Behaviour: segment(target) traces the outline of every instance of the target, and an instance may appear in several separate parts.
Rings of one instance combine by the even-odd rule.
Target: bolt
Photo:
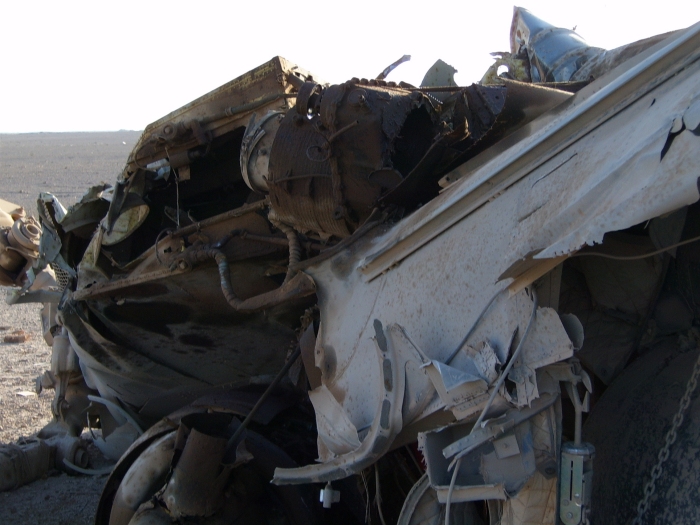
[[[570,519],[573,518],[573,514],[572,512],[568,512],[566,516]]]

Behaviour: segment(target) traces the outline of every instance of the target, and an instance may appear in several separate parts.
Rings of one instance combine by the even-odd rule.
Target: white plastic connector
[[[320,492],[320,501],[323,505],[324,508],[331,508],[332,504],[340,502],[340,492],[332,489],[330,482],[328,482],[326,486]]]

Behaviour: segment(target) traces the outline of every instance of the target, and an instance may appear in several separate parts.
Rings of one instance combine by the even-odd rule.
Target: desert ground
[[[0,134],[0,197],[25,207],[28,215],[36,215],[36,199],[40,192],[51,192],[67,207],[79,200],[90,186],[105,182],[113,183],[140,135],[140,131],[121,131],[117,132]],[[38,304],[8,306],[5,301],[6,288],[0,287],[0,443],[10,443],[39,431],[51,418],[50,406],[54,391],[45,391],[38,396],[34,393],[36,377],[50,366],[50,350],[42,337]],[[0,493],[0,524],[33,525],[91,524],[105,477],[71,476],[64,473],[52,472],[46,478],[12,491]],[[22,329],[30,334],[30,340],[17,344],[3,343],[3,334],[16,329]]]

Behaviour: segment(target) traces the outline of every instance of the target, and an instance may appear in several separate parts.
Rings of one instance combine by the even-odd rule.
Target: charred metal
[[[672,479],[693,480],[700,405],[693,397],[700,370],[700,216],[697,161],[700,144],[700,25],[612,50],[591,47],[572,31],[555,27],[516,7],[511,29],[511,51],[499,55],[480,83],[462,87],[454,84],[454,68],[439,60],[418,87],[385,80],[408,56],[390,65],[375,79],[354,79],[332,86],[279,56],[146,127],[114,186],[96,186],[67,210],[49,193],[39,195],[38,221],[0,200],[0,284],[14,286],[10,302],[42,302],[46,341],[53,349],[52,365],[36,385],[55,390],[54,422],[33,441],[0,449],[0,490],[31,481],[54,464],[86,472],[78,436],[86,426],[100,432],[94,443],[115,462],[96,515],[97,525],[161,523],[364,523],[501,525],[671,522],[697,524],[700,513],[690,480],[684,489]],[[20,455],[33,469],[13,471]]]

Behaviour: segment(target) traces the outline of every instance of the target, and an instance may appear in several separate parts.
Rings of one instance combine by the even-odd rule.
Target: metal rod
[[[298,344],[295,350],[278,374],[259,399],[228,441],[226,447],[227,451],[234,446],[235,446],[238,439],[262,405],[283,378],[300,355],[301,353],[301,348]]]
[[[409,91],[428,92],[455,92],[467,89],[465,87],[453,86],[437,86],[435,87],[426,87],[410,88]]]
[[[202,228],[225,221],[226,220],[264,209],[269,203],[266,199],[254,203],[246,204],[240,207],[184,227],[170,234],[171,237],[180,237],[200,231]]]

